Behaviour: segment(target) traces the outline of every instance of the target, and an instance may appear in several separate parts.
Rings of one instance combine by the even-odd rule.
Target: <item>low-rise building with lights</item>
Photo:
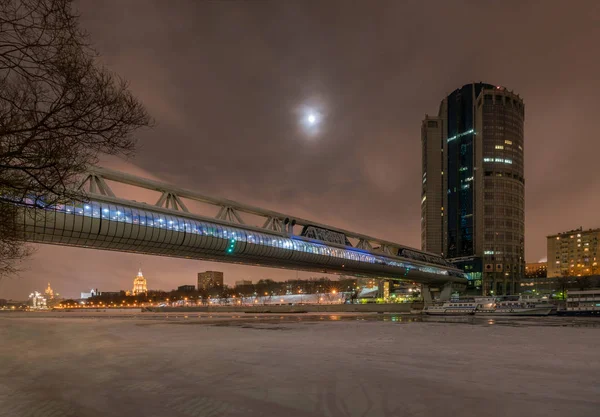
[[[99,289],[91,289],[90,292],[81,292],[80,300],[81,299],[87,299],[101,294],[100,293],[98,290]]]
[[[536,262],[534,263],[526,263],[525,270],[525,278],[547,278],[547,262]]]
[[[198,273],[198,283],[197,281],[199,291],[205,290],[209,290],[219,288],[223,288],[224,282],[224,276],[223,272],[215,271],[207,271],[205,272]]]
[[[381,280],[374,278],[357,278],[357,283],[360,288],[365,288],[369,289],[378,288],[379,286],[379,281]]]
[[[29,299],[31,300],[31,308],[34,309],[46,309],[47,307],[47,301],[45,297],[40,293],[37,291],[35,291],[29,295]]]
[[[600,268],[598,264],[598,244],[600,237],[600,229],[592,229],[584,230],[581,228],[548,236],[547,239],[547,277],[574,276],[587,276],[600,274]]]
[[[600,288],[600,275],[593,275],[589,276],[585,276],[571,276],[549,277],[540,277],[524,278],[521,288],[522,293],[553,294],[561,298],[560,295],[565,295],[567,290],[582,290],[590,288]]]

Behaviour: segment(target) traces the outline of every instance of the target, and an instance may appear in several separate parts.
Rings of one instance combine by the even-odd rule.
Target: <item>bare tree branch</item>
[[[135,147],[133,132],[139,128],[150,126],[152,121],[142,104],[132,95],[126,82],[99,64],[96,51],[91,47],[88,35],[79,26],[79,17],[74,10],[72,0],[0,0],[0,205],[0,223],[8,225],[0,228],[0,274],[14,272],[10,265],[28,253],[18,240],[18,224],[10,219],[15,213],[6,202],[25,198],[54,203],[64,202],[74,197],[72,191],[79,176],[91,164],[97,162],[98,154],[131,155]]]

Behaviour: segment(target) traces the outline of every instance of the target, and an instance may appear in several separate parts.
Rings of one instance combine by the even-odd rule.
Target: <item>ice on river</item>
[[[600,416],[600,328],[588,327],[477,325],[465,323],[394,322],[349,320],[334,321],[296,317],[282,320],[214,318],[145,316],[116,318],[84,317],[53,318],[49,315],[0,314],[0,417],[81,417],[134,416],[155,417],[224,416],[456,416],[565,417]]]

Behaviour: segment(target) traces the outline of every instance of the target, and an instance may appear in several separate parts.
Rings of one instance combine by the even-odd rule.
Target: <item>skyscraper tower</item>
[[[503,87],[482,83],[473,83],[456,90],[442,100],[437,117],[426,116],[422,123],[422,180],[421,213],[422,250],[441,254],[465,270],[469,277],[469,289],[475,293],[492,294],[514,294],[524,273],[524,133],[524,104],[519,96]]]
[[[50,285],[50,283],[48,283],[48,286],[46,290],[45,291],[46,299],[53,299],[54,297],[54,292]]]
[[[135,295],[142,293],[146,293],[147,291],[147,283],[142,273],[141,268],[140,268],[138,273],[134,280],[132,294]]]

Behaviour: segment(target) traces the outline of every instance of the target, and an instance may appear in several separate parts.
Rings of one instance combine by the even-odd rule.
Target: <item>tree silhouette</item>
[[[17,261],[28,253],[27,248],[21,243],[22,231],[17,220],[19,209],[13,203],[18,202],[40,207],[80,199],[73,191],[87,167],[97,161],[99,154],[131,155],[136,144],[131,134],[138,128],[151,125],[152,121],[143,106],[129,91],[127,83],[100,65],[97,59],[98,55],[91,46],[88,35],[79,27],[79,19],[73,8],[73,0],[1,0],[0,8],[0,275],[15,271]]]

